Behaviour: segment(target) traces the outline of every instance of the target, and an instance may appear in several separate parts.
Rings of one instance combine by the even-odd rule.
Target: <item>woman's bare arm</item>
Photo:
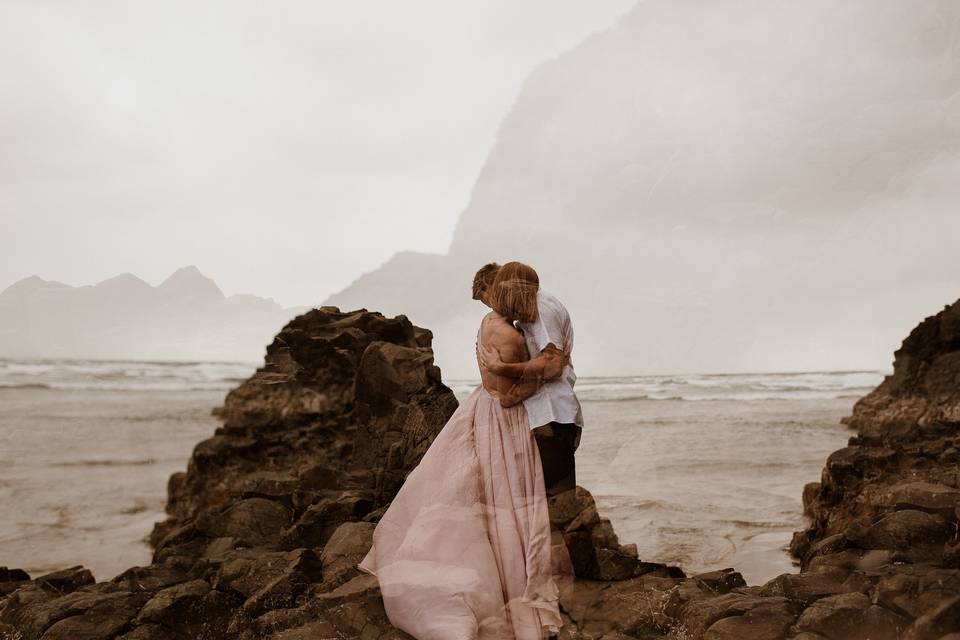
[[[504,362],[498,355],[497,351],[488,346],[478,347],[478,357],[481,364],[494,374],[511,378],[525,380],[538,380],[542,383],[558,378],[569,361],[569,352],[560,350],[551,343],[538,355],[530,360],[517,362]]]
[[[493,331],[487,344],[497,352],[501,361],[506,362],[522,362],[526,356],[525,346],[522,336],[516,331],[510,327],[504,326]],[[505,407],[513,406],[534,394],[540,386],[537,380],[517,380],[497,375],[496,380],[497,390],[501,405]]]

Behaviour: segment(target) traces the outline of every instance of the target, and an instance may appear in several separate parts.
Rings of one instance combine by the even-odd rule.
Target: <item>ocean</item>
[[[804,526],[800,493],[805,483],[818,480],[827,454],[845,445],[851,433],[838,422],[858,399],[882,380],[883,371],[803,373],[581,377],[576,384],[586,423],[577,457],[577,482],[594,493],[603,516],[610,518],[623,543],[636,543],[642,559],[677,564],[689,573],[733,566],[753,585],[793,568],[786,549],[793,531]],[[211,435],[218,424],[210,411],[221,404],[225,393],[254,372],[252,363],[191,363],[0,360],[0,513],[0,566],[20,567],[34,574],[83,563],[100,579],[108,579],[130,566],[148,564],[151,554],[145,540],[154,522],[163,518],[168,475],[184,469],[195,443]],[[461,400],[478,384],[472,379],[446,381]]]

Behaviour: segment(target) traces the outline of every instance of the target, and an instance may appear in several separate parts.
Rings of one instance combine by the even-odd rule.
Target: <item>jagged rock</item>
[[[340,525],[346,522],[357,521],[369,512],[374,503],[372,494],[368,492],[349,491],[332,498],[324,498],[306,508],[298,520],[282,533],[279,543],[286,548],[305,547],[322,548]]]
[[[915,509],[948,516],[953,513],[960,504],[960,489],[937,483],[923,482],[904,482],[889,487],[879,493],[875,499],[879,506],[901,509]]]
[[[20,569],[10,569],[4,566],[0,566],[0,597],[8,595],[24,584],[30,581],[29,575],[24,571]]]
[[[308,590],[313,583],[319,581],[322,576],[321,562],[312,550],[302,549],[287,555],[289,560],[282,573],[270,580],[248,598],[243,604],[242,609],[245,614],[255,616],[272,609],[291,607],[295,605],[299,596]]]
[[[121,573],[111,581],[127,591],[156,591],[175,584],[188,580],[188,574],[174,566],[156,565],[151,565],[146,567],[133,567]]]
[[[182,634],[157,624],[146,624],[135,627],[132,631],[117,637],[117,640],[187,640]]]
[[[915,510],[894,511],[876,522],[844,533],[845,537],[853,543],[865,549],[909,550],[918,545],[931,544],[941,546],[951,537],[950,529],[944,519],[937,515]]]
[[[69,618],[83,615],[101,617],[121,616],[128,620],[133,617],[144,600],[141,595],[119,590],[113,591],[109,586],[89,585],[63,595],[52,590],[45,584],[35,582],[18,590],[5,600],[0,608],[0,623],[11,625],[21,634],[24,640],[32,640],[39,638],[56,624]]]
[[[803,561],[802,565],[805,569],[813,560],[819,556],[835,554],[844,550],[849,546],[849,542],[843,534],[834,534],[816,542],[810,546],[808,550],[803,555]]]
[[[796,618],[795,605],[785,598],[770,596],[765,597],[733,592],[719,596],[703,598],[694,597],[680,607],[676,617],[687,631],[694,637],[700,637],[720,621],[725,618],[745,616],[748,612],[756,610],[754,615],[742,621],[726,623],[716,630],[717,637],[729,638],[728,633],[743,629],[755,623],[767,633],[779,628],[780,623],[786,621],[781,636]]]
[[[860,633],[862,637],[871,640],[896,640],[901,637],[910,624],[909,620],[902,616],[898,615],[883,607],[874,604],[864,611]]]
[[[767,602],[761,603],[748,609],[741,614],[724,617],[709,626],[703,636],[704,640],[740,640],[747,638],[754,640],[780,640],[784,638],[796,619],[796,615],[789,604],[772,598]]]
[[[287,552],[269,552],[258,549],[239,549],[228,554],[220,565],[211,584],[218,590],[236,592],[246,598],[251,596],[270,582],[284,573],[293,555]]]
[[[941,603],[934,609],[919,617],[909,629],[906,636],[907,640],[934,640],[953,632],[960,632],[960,597],[955,597]]]
[[[861,593],[847,593],[828,597],[817,600],[803,612],[797,620],[796,625],[799,630],[818,633],[834,640],[847,640],[857,632],[863,623],[866,610],[871,606],[870,598]]]
[[[153,565],[129,569],[108,583],[93,584],[93,577],[80,567],[34,579],[19,572],[4,570],[0,582],[12,594],[0,601],[0,623],[36,636],[49,628],[61,635],[122,634],[127,640],[165,638],[267,637],[273,633],[325,620],[342,637],[352,637],[355,630],[391,632],[376,589],[357,590],[358,539],[368,546],[372,524],[359,522],[371,513],[382,511],[457,406],[452,392],[442,384],[430,350],[431,332],[413,326],[405,317],[389,318],[362,310],[345,314],[329,307],[310,311],[288,323],[268,348],[264,367],[228,395],[218,414],[225,425],[195,448],[186,472],[173,474],[168,483],[168,520],[156,526],[150,540],[155,549]],[[326,572],[317,554],[344,522],[348,528],[326,548]]]
[[[656,572],[673,577],[684,577],[683,571],[675,567],[641,561],[631,549],[620,544],[609,520],[600,517],[592,494],[581,486],[548,498],[548,505],[552,527],[562,533],[576,577],[600,580],[623,580],[648,573]]]
[[[91,572],[81,566],[75,566],[70,568],[46,574],[38,577],[34,580],[60,593],[70,593],[83,586],[93,584],[95,580]]]
[[[108,640],[114,637],[128,625],[135,611],[128,611],[127,616],[116,611],[106,613],[86,613],[61,620],[49,627],[43,635],[43,640]]]
[[[852,414],[845,422],[860,431],[860,437],[875,440],[903,438],[920,426],[960,423],[960,394],[957,383],[960,372],[960,333],[957,329],[960,306],[959,301],[948,306],[938,314],[927,318],[911,332],[895,355],[893,375],[887,377],[879,387],[857,403]]]
[[[700,586],[713,592],[719,594],[727,593],[734,589],[747,586],[742,575],[738,572],[731,568],[727,568],[719,570],[695,575],[691,578],[696,581]]]
[[[806,606],[819,599],[840,594],[847,591],[843,583],[847,573],[843,573],[839,580],[835,574],[821,572],[817,573],[783,574],[768,582],[761,591],[762,596],[781,596]]]
[[[586,580],[577,580],[569,591],[561,594],[560,606],[568,617],[570,624],[561,630],[561,638],[589,637],[645,637],[666,630],[670,623],[670,619],[666,612],[666,607],[671,596],[669,591],[677,584],[677,580],[643,576],[627,580],[609,582]],[[583,636],[576,635],[578,630]]]
[[[356,567],[372,546],[374,524],[366,522],[349,522],[339,526],[324,547],[321,556],[323,568],[323,581],[326,586],[338,586],[346,578],[354,574],[358,571]]]
[[[225,636],[228,620],[240,603],[239,599],[211,588],[205,580],[193,580],[160,590],[141,609],[135,620],[136,624],[152,623],[177,630],[190,637],[200,637],[219,638]]]
[[[337,633],[335,627],[329,621],[321,621],[317,622],[313,622],[303,626],[278,632],[270,637],[270,640],[313,640],[316,638],[335,638]]]
[[[199,530],[211,537],[233,537],[245,545],[256,546],[275,542],[279,534],[290,522],[291,510],[278,502],[262,498],[251,498],[238,501],[219,513],[206,512],[197,518],[196,525]]]

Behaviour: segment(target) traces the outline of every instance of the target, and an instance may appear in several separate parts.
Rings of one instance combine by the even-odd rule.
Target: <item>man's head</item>
[[[472,299],[482,301],[487,307],[491,306],[489,300],[490,288],[500,268],[499,264],[492,262],[480,268],[476,273],[473,280],[472,291]]]
[[[489,306],[497,312],[509,319],[524,322],[534,322],[538,317],[537,295],[539,288],[539,276],[533,268],[520,262],[509,262],[500,267],[488,291]]]

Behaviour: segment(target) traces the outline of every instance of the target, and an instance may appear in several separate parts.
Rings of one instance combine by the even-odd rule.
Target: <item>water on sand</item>
[[[582,378],[577,382],[587,424],[578,453],[578,482],[594,493],[604,514],[612,519],[622,542],[637,542],[642,559],[677,563],[690,572],[727,566],[736,566],[754,584],[792,568],[784,549],[793,531],[803,525],[800,498],[803,484],[818,478],[826,455],[844,445],[850,434],[838,421],[859,397],[881,380],[880,372],[842,373]],[[0,565],[26,568],[31,574],[84,563],[100,580],[109,578],[130,566],[149,563],[150,551],[143,539],[162,516],[168,476],[183,469],[195,443],[211,435],[218,424],[209,411],[220,404],[225,393],[252,372],[254,365],[213,363],[31,362],[0,360],[0,509],[10,516],[0,521]],[[461,399],[476,384],[472,381],[452,381],[453,389]]]

